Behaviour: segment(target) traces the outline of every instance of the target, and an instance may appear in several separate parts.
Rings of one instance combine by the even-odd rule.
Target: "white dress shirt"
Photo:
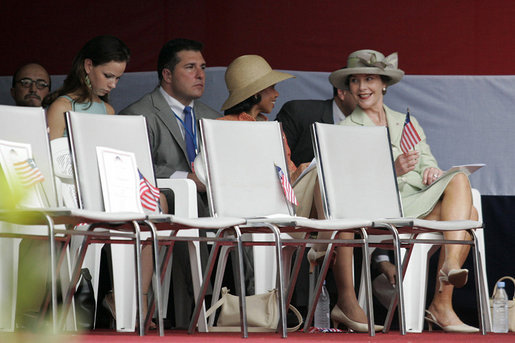
[[[185,136],[185,129],[183,125],[184,115],[183,111],[186,106],[184,105],[176,99],[171,96],[161,87],[159,87],[159,90],[163,96],[165,100],[170,107],[173,113],[176,115],[176,119],[181,132],[183,139]],[[180,178],[181,179],[187,178],[188,172],[186,171],[176,171],[169,177],[172,179],[176,179]],[[191,118],[192,122],[192,126],[196,131],[195,119],[195,115],[193,109],[194,105],[194,101],[190,101],[192,102],[188,105],[192,108],[192,116]],[[198,145],[198,138],[197,143]]]

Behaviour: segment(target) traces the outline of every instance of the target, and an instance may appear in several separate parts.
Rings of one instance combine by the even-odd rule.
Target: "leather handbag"
[[[81,277],[77,288],[74,296],[75,300],[77,317],[77,324],[79,328],[84,329],[93,329],[95,321],[96,305],[94,294],[94,290],[92,284],[92,278],[88,268],[83,268],[81,271]]]
[[[279,321],[278,292],[276,288],[266,293],[249,296],[246,296],[247,316],[248,332],[272,332],[276,331]],[[222,296],[206,313],[206,318],[215,313],[218,308],[221,308],[217,323],[217,326],[210,326],[208,331],[230,331],[232,332],[241,330],[239,305],[239,297],[231,294],[225,286],[221,291]],[[303,320],[299,312],[293,305],[288,306],[296,316],[299,322],[295,327],[288,328],[288,332],[296,331],[301,327]]]
[[[509,331],[514,332],[515,332],[515,301],[513,296],[512,295],[512,299],[508,301],[508,322]],[[511,280],[515,288],[515,278],[508,276],[504,276],[499,279],[495,284],[492,297],[490,300],[490,307],[492,312],[493,310],[493,296],[497,290],[497,283],[500,281],[507,280]]]

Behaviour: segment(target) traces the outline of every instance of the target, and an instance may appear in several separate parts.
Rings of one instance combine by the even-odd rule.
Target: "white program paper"
[[[139,176],[135,156],[132,152],[121,151],[105,147],[97,147],[97,157],[105,209],[106,212],[143,212],[139,196]]]

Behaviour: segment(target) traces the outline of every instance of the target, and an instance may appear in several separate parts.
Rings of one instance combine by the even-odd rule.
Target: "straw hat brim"
[[[295,78],[295,76],[287,73],[271,70],[270,72],[246,86],[242,88],[236,89],[230,92],[229,96],[222,106],[221,110],[223,111],[232,107],[263,90],[273,85],[290,78]]]
[[[400,81],[404,75],[404,71],[400,69],[383,69],[375,67],[358,67],[354,68],[346,68],[335,71],[330,74],[329,79],[331,84],[338,89],[348,89],[347,79],[350,75],[361,74],[370,74],[383,75],[389,78],[387,85],[390,86]]]

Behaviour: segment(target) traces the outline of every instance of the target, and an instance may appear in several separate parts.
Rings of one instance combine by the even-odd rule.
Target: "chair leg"
[[[216,272],[215,281],[213,286],[211,303],[211,307],[218,301],[222,284],[224,273],[226,267],[229,254],[234,248],[230,246],[221,246],[220,250]],[[215,316],[210,316],[208,323],[209,327],[214,325]],[[237,260],[237,267],[239,271],[239,260]],[[236,250],[235,255],[239,254]],[[241,292],[238,292],[239,295]],[[235,258],[238,259],[238,257]]]
[[[140,228],[138,223],[134,221],[133,223],[135,236],[135,245],[134,245],[136,273],[136,287],[137,307],[138,311],[137,315],[138,319],[138,331],[139,336],[144,336],[144,327],[143,310],[142,289],[141,266],[141,233]]]
[[[400,242],[400,238],[396,229],[390,226],[393,238],[394,250],[394,255],[395,265],[397,266],[396,277],[396,286],[397,293],[396,297],[398,300],[398,306],[397,304],[399,319],[399,323],[400,331],[401,335],[406,335],[406,320],[404,299],[403,278],[403,272],[401,258]]]
[[[64,324],[75,293],[75,289],[78,281],[80,277],[81,267],[83,262],[86,255],[87,249],[90,243],[90,236],[86,235],[81,245],[78,256],[75,260],[75,263],[71,273],[70,282],[63,299],[63,305],[60,323],[59,327],[64,327]],[[90,225],[87,231],[92,231],[95,225]]]
[[[328,271],[331,258],[335,248],[334,243],[329,243],[327,246],[326,253],[321,267],[319,273],[316,283],[315,287],[309,289],[313,289],[310,299],[307,313],[304,325],[304,332],[308,332],[310,326],[313,320],[314,315],[315,307],[318,301],[321,291],[322,285]],[[331,237],[331,241],[333,241],[337,233],[336,231]],[[314,275],[310,276],[314,281]]]
[[[48,232],[50,247],[50,268],[51,290],[52,318],[53,333],[57,334],[58,330],[57,307],[57,286],[56,265],[55,246],[55,242],[54,227],[52,219],[47,215],[45,215],[48,227]]]
[[[154,295],[152,301],[152,306],[149,306],[145,320],[145,330],[150,323],[154,312],[154,307],[157,307],[157,313],[159,333],[160,336],[164,336],[163,317],[162,311],[161,290],[160,272],[159,259],[159,248],[157,236],[157,231],[155,225],[148,221],[144,221],[149,227],[151,232],[152,238],[153,265],[153,277]]]
[[[293,265],[291,276],[288,286],[287,294],[286,299],[286,305],[285,303],[286,308],[288,308],[291,302],[292,297],[293,295],[295,284],[296,284],[301,265],[304,254],[306,248],[305,244],[300,247],[296,248],[296,254],[295,261]]]
[[[480,331],[484,336],[486,333],[486,327],[485,318],[483,313],[483,309],[485,304],[487,300],[483,298],[484,293],[483,286],[483,272],[482,268],[480,250],[479,248],[477,236],[474,230],[470,230],[473,238],[473,250],[474,248],[473,258],[475,270],[475,279],[476,293],[477,305],[479,320]]]
[[[363,241],[362,249],[363,253],[363,259],[365,277],[366,291],[366,299],[368,318],[369,336],[375,336],[374,312],[373,307],[372,296],[371,273],[368,241],[368,237],[367,233],[365,229],[361,229],[361,234]]]
[[[195,331],[202,307],[206,293],[208,288],[209,282],[219,250],[222,245],[220,241],[222,236],[226,232],[223,230],[218,230],[215,239],[215,243],[212,248],[209,256],[207,264],[202,283],[192,316],[188,330],[188,333],[191,334]]]
[[[237,277],[239,281],[240,293],[239,310],[240,308],[240,319],[242,334],[242,338],[248,338],[248,327],[247,318],[246,295],[244,270],[243,253],[243,247],[242,236],[240,230],[236,226],[235,230],[237,242],[237,249],[238,269],[238,273]]]

